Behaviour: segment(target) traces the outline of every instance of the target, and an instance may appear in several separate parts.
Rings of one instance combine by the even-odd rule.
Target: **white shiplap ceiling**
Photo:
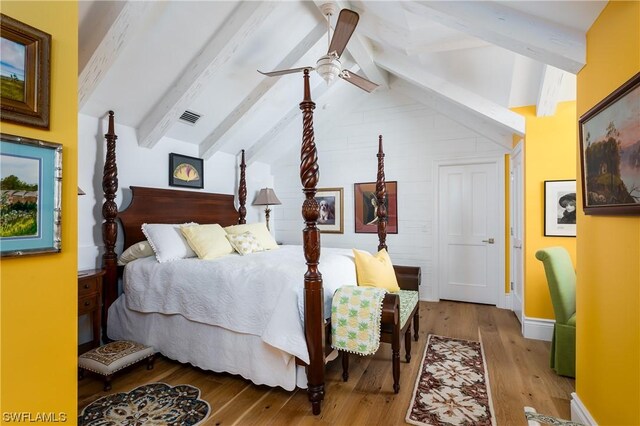
[[[151,148],[164,136],[198,145],[201,157],[207,158],[219,151],[235,154],[245,148],[251,161],[276,159],[272,151],[279,134],[294,120],[300,121],[298,105],[302,97],[302,79],[299,73],[271,79],[256,72],[313,65],[327,50],[326,22],[319,8],[325,1],[248,2],[194,1],[80,1],[79,44],[79,103],[80,113],[102,118],[109,109],[116,111],[117,122],[136,128],[139,145]],[[537,105],[539,115],[552,114],[558,101],[575,99],[575,75],[586,62],[585,33],[607,3],[603,1],[390,1],[337,2],[339,8],[347,7],[360,13],[360,21],[342,57],[343,67],[359,73],[382,86],[370,95],[339,79],[328,88],[319,76],[312,74],[313,97],[320,107],[331,104],[331,116],[346,112],[366,96],[378,96],[389,89],[435,108],[479,132],[501,146],[509,146],[513,133],[524,133],[524,121],[508,109],[514,106]],[[177,119],[187,109],[203,115],[195,125],[184,124]]]

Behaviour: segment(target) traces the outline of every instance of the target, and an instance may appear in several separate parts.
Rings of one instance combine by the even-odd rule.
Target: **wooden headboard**
[[[235,207],[233,195],[153,188],[131,186],[132,201],[126,209],[118,214],[124,233],[124,249],[137,242],[146,240],[140,228],[143,223],[167,223],[176,224],[190,222],[195,222],[201,224],[217,223],[223,226],[233,225],[238,223],[239,214]]]

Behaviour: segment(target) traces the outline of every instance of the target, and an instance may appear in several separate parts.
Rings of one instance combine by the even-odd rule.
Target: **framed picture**
[[[355,224],[355,233],[377,233],[377,223],[378,219],[376,215],[377,206],[376,189],[376,183],[354,183]],[[387,196],[386,202],[387,208],[387,233],[392,234],[398,234],[397,195],[397,182],[393,181],[391,182],[386,182]]]
[[[318,188],[315,198],[319,205],[319,217],[317,223],[318,229],[323,233],[333,233],[344,234],[344,229],[343,222],[344,218],[343,205],[343,188]]]
[[[585,214],[640,214],[640,72],[583,115],[579,120],[583,205]]]
[[[576,180],[553,180],[544,182],[544,215],[545,219],[544,224],[544,236],[557,236],[576,237]]]
[[[0,256],[17,256],[31,254],[57,252],[61,251],[61,232],[60,228],[61,210],[62,145],[5,134],[0,134]]]
[[[4,14],[0,14],[0,48],[2,52],[0,63],[1,96],[0,105],[0,120],[49,129],[50,70],[51,35],[14,19]]]
[[[169,186],[176,186],[202,189],[204,186],[204,182],[203,159],[183,155],[174,153],[170,153],[169,158]]]

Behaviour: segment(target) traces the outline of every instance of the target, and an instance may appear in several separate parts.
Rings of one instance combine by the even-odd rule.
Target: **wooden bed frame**
[[[125,248],[145,239],[141,229],[141,223],[182,223],[194,221],[201,224],[218,223],[223,226],[246,223],[246,186],[244,149],[241,154],[239,193],[239,209],[235,208],[233,195],[228,195],[164,189],[132,187],[132,203],[120,214],[114,201],[118,187],[116,157],[116,135],[114,131],[114,113],[110,110],[108,131],[105,135],[107,148],[103,177],[104,202],[102,208],[104,220],[102,227],[104,246],[103,265],[105,270],[103,314],[105,326],[108,309],[118,296],[118,279],[119,273],[115,248],[117,236],[117,217],[123,226]],[[303,134],[301,152],[300,176],[305,197],[302,207],[302,215],[306,225],[303,231],[303,245],[307,268],[304,278],[304,327],[310,361],[306,367],[308,382],[308,394],[313,414],[319,414],[325,391],[324,377],[326,355],[331,352],[329,327],[323,313],[324,301],[322,276],[318,268],[320,256],[320,232],[317,226],[319,206],[315,198],[319,174],[313,124],[313,112],[315,105],[310,96],[309,71],[304,69],[304,98],[300,105],[303,117]],[[376,185],[379,249],[386,248],[386,228],[387,222],[385,202],[386,191],[384,171],[384,157],[381,135],[379,141],[377,185]],[[395,266],[400,288],[418,290],[420,279],[420,268]],[[388,293],[383,303],[383,321],[398,316],[398,295]]]

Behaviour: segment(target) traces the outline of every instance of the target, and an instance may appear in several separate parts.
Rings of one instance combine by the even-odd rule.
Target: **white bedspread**
[[[190,320],[222,327],[237,332],[260,336],[265,343],[291,354],[308,363],[309,358],[299,307],[302,303],[303,276],[307,270],[301,246],[280,246],[279,249],[256,253],[247,256],[231,255],[213,260],[186,259],[159,264],[154,257],[139,259],[127,265],[124,277],[125,295],[128,308],[140,312],[154,312],[166,314],[179,314]],[[322,248],[319,268],[323,276],[324,297],[329,300],[339,286],[356,284],[355,264],[351,250],[343,249]]]

